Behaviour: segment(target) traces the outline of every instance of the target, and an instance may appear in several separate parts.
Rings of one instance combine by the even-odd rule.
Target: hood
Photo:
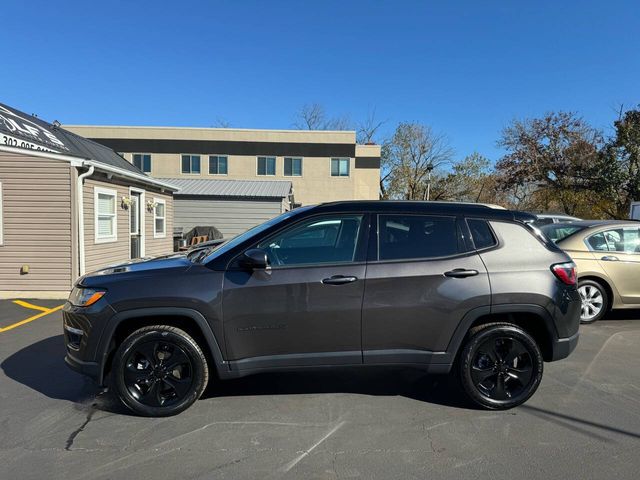
[[[170,255],[137,259],[114,265],[109,266],[94,272],[87,274],[79,279],[77,283],[86,286],[94,286],[103,283],[108,279],[104,277],[125,275],[128,274],[140,274],[144,276],[156,274],[169,270],[185,270],[189,268],[193,265],[187,258],[185,254],[172,254]]]

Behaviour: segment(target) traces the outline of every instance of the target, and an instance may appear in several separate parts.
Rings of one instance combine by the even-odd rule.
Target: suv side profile
[[[491,409],[505,409],[524,403],[536,390],[542,378],[543,362],[566,358],[577,345],[581,301],[576,288],[576,270],[569,257],[534,229],[520,221],[521,214],[481,205],[431,202],[352,201],[297,208],[210,249],[129,263],[80,277],[62,311],[68,366],[112,387],[121,401],[138,415],[169,416],[184,410],[201,396],[210,378],[223,380],[261,372],[348,366],[402,365],[435,373],[456,373],[467,396],[478,405]]]

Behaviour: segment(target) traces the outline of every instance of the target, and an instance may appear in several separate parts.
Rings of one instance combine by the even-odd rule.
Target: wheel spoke
[[[190,364],[190,361],[187,355],[179,348],[175,347],[171,352],[171,354],[166,361],[166,368],[170,371],[174,370],[177,367]]]
[[[520,363],[520,358],[528,353],[525,347],[519,342],[510,341],[510,351],[506,356],[504,360],[507,366],[511,367],[515,365],[516,359],[518,359],[518,363]]]
[[[177,379],[171,376],[170,376],[164,379],[165,385],[169,387],[169,390],[174,392],[178,400],[184,398],[189,391],[191,386],[191,379]]]
[[[519,382],[522,387],[526,386],[530,382],[532,375],[532,370],[531,366],[526,367],[521,369],[509,368],[507,373],[509,380],[514,380]]]
[[[492,376],[496,376],[496,372],[493,369],[493,367],[484,368],[480,368],[472,365],[471,371],[471,375],[473,380],[476,385],[480,385],[486,380]]]
[[[126,383],[130,385],[136,384],[145,379],[148,378],[151,372],[149,369],[139,369],[135,368],[135,365],[127,365],[124,369],[123,375]]]
[[[136,347],[136,352],[145,357],[147,361],[151,364],[152,368],[158,364],[157,350],[159,345],[157,342],[147,342],[143,343]]]
[[[499,374],[496,378],[496,382],[493,391],[494,397],[497,399],[504,399],[508,396],[510,396],[505,389],[505,377]]]

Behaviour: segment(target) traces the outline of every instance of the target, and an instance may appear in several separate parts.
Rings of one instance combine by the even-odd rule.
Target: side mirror
[[[254,248],[246,251],[243,255],[241,259],[241,263],[243,267],[254,269],[266,269],[269,267],[269,263],[267,255],[265,251],[261,249]]]

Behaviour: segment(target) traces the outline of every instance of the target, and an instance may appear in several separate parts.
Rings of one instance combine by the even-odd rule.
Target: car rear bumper
[[[554,343],[551,361],[554,361],[566,358],[574,351],[577,346],[579,338],[579,332],[576,332],[575,334],[569,337],[564,338],[560,338]]]

